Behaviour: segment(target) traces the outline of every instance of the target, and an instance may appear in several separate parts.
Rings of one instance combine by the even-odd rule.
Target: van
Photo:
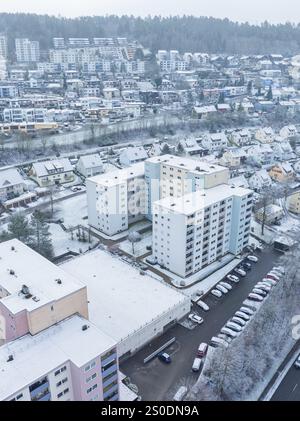
[[[200,369],[202,363],[202,359],[197,357],[194,360],[192,367],[192,371],[194,372],[198,372]]]
[[[186,395],[188,391],[187,387],[183,386],[181,386],[176,393],[173,398],[173,401],[182,401],[185,396]]]
[[[198,348],[197,355],[200,357],[204,357],[206,354],[208,346],[206,342],[205,344],[204,342],[200,344]]]

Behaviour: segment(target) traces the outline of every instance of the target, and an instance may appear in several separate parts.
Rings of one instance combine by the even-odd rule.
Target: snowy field
[[[67,228],[76,226],[80,224],[86,226],[88,225],[87,216],[87,200],[86,193],[84,193],[65,200],[54,205],[55,213],[55,218],[63,218],[65,227]]]
[[[54,252],[55,257],[59,256],[70,251],[77,253],[81,253],[85,252],[92,246],[96,244],[96,240],[91,236],[91,243],[79,241],[76,230],[73,235],[73,241],[70,233],[66,232],[62,229],[60,225],[52,223],[49,226],[49,232],[51,233],[52,237],[51,236]],[[86,233],[86,238],[88,241],[88,237]]]
[[[150,251],[148,249],[147,251],[147,246],[151,246],[152,244],[152,232],[147,232],[143,234],[142,235],[142,240],[134,244],[134,255],[133,252],[132,243],[131,243],[127,240],[124,241],[119,244],[119,248],[123,251],[135,257],[140,257]]]

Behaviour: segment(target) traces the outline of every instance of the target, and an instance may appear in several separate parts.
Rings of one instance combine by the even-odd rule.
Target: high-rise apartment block
[[[16,39],[15,42],[16,53],[17,61],[20,62],[38,62],[40,58],[40,51],[39,42],[37,41],[30,41],[30,40],[26,38],[21,38],[23,39]]]

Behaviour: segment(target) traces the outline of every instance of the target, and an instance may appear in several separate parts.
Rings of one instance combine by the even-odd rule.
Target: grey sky
[[[257,23],[267,20],[274,22],[300,22],[300,0],[187,0],[112,0],[44,0],[1,0],[0,7],[0,12],[25,12],[46,13],[56,15],[60,14],[64,16],[96,15],[115,14],[129,14],[145,16],[149,14],[156,15],[160,14],[166,16],[188,14],[199,16],[227,17],[233,20],[246,21]]]

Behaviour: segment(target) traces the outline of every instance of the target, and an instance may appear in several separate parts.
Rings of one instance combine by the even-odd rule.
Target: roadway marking
[[[293,389],[292,392],[293,394],[294,392],[298,386],[298,384],[296,384]]]

